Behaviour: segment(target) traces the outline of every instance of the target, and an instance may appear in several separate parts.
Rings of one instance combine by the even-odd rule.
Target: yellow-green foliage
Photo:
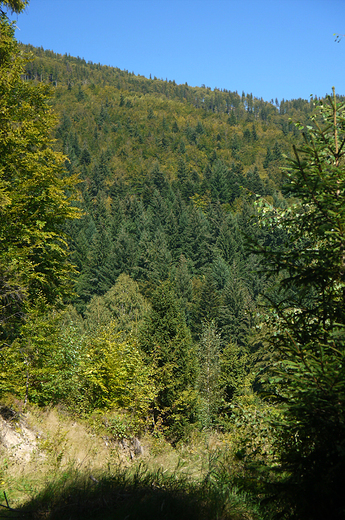
[[[113,321],[113,325],[118,332],[127,333],[131,332],[135,334],[138,330],[143,319],[151,307],[148,302],[140,292],[138,284],[123,272],[118,278],[114,286],[102,296],[94,296],[91,300],[87,307],[85,315],[87,328],[91,331],[95,331],[98,327],[106,325]]]
[[[1,115],[0,138],[0,338],[6,341],[16,335],[15,326],[25,314],[25,302],[33,303],[42,293],[48,302],[55,302],[67,293],[69,277],[73,269],[68,259],[68,249],[62,228],[65,222],[78,216],[79,211],[71,206],[75,185],[78,179],[73,175],[68,177],[64,176],[65,157],[52,149],[51,130],[56,121],[48,102],[50,89],[46,84],[33,85],[23,80],[22,75],[27,59],[23,56],[15,39],[13,26],[4,15],[0,21],[1,26],[0,31],[0,111]],[[26,2],[11,1],[5,3],[16,10],[20,10]]]
[[[304,120],[311,111],[310,102],[302,100],[283,101],[280,108],[249,95],[240,97],[237,92],[184,85],[176,85],[175,81],[152,80],[110,67],[87,63],[83,60],[27,46],[36,55],[36,59],[26,67],[27,79],[52,83],[55,93],[53,104],[61,120],[57,135],[61,148],[71,161],[72,170],[81,172],[88,183],[92,182],[93,170],[102,152],[107,153],[109,161],[109,175],[106,181],[107,189],[125,179],[135,190],[149,178],[157,158],[166,177],[170,182],[177,179],[179,160],[183,157],[188,178],[204,178],[204,171],[208,164],[218,157],[229,166],[233,163],[242,164],[245,175],[256,166],[262,179],[268,177],[279,183],[279,161],[276,156],[270,159],[269,171],[263,166],[269,146],[273,150],[275,141],[282,152],[288,152],[292,134],[288,117],[297,117]],[[91,156],[85,160],[83,153],[86,148]]]
[[[97,332],[89,335],[83,333],[80,327],[67,319],[64,313],[51,312],[45,315],[33,308],[22,327],[20,337],[1,351],[0,394],[12,393],[25,401],[46,405],[52,403],[60,403],[77,413],[93,410],[97,408],[116,408],[132,414],[137,426],[144,425],[149,414],[150,406],[157,394],[152,379],[152,370],[143,361],[142,355],[134,339],[128,334],[125,340],[114,322],[105,327],[100,327]]]
[[[90,392],[90,397],[95,407],[118,407],[126,409],[144,418],[148,414],[151,403],[157,394],[152,379],[152,370],[143,363],[142,355],[134,339],[130,337],[123,341],[121,334],[115,331],[117,324],[113,324],[99,330],[96,336],[87,338],[87,353],[83,363],[83,369],[87,386]]]
[[[6,345],[1,351],[0,392],[5,393],[11,392],[27,402],[28,398],[34,402],[42,402],[53,399],[53,390],[52,386],[54,378],[62,367],[59,358],[58,313],[41,312],[45,304],[44,300],[40,300],[26,315],[25,322],[21,325],[20,334],[10,345]]]

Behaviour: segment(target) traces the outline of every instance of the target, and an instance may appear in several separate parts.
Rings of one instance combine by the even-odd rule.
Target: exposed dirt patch
[[[25,417],[16,413],[8,407],[2,406],[0,409],[0,443],[6,450],[9,457],[20,463],[28,462],[31,458],[33,452],[37,450],[37,433],[30,428],[26,421]]]
[[[89,426],[74,420],[67,415],[59,413],[56,409],[40,410],[36,409],[22,413],[18,413],[5,406],[0,406],[0,449],[2,457],[6,456],[12,467],[23,470],[23,466],[33,463],[43,473],[45,465],[60,467],[69,465],[73,465],[84,470],[96,471],[120,465],[126,466],[130,464],[133,459],[143,455],[144,450],[137,438],[120,441],[108,435],[94,432]]]

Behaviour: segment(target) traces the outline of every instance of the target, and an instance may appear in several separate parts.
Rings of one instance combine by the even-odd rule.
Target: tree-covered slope
[[[282,153],[288,154],[294,132],[288,124],[289,113],[279,114],[285,110],[246,95],[176,85],[172,82],[137,77],[132,74],[46,51],[31,49],[39,56],[26,64],[23,85],[50,82],[52,90],[51,103],[60,120],[54,132],[56,149],[67,156],[65,179],[78,174],[82,218],[66,223],[72,262],[77,268],[74,299],[65,302],[73,303],[84,319],[83,329],[94,338],[103,337],[96,322],[105,327],[113,318],[112,301],[120,286],[125,293],[135,288],[136,300],[146,297],[147,321],[144,327],[126,318],[124,323],[139,345],[140,351],[156,358],[163,340],[155,340],[149,349],[143,330],[149,330],[153,312],[167,314],[173,320],[167,324],[168,336],[163,333],[166,351],[162,367],[154,366],[152,370],[164,370],[157,400],[169,423],[176,414],[171,411],[182,396],[172,390],[169,399],[162,399],[170,384],[180,384],[175,373],[180,373],[179,363],[191,356],[196,363],[187,393],[198,389],[201,368],[208,358],[197,346],[202,337],[207,348],[216,352],[224,371],[215,387],[214,395],[223,395],[219,402],[210,404],[211,394],[205,397],[207,406],[213,410],[212,422],[240,388],[254,361],[259,342],[255,340],[259,295],[264,283],[255,258],[245,250],[245,234],[258,235],[266,243],[278,243],[281,239],[279,229],[268,234],[252,227],[253,203],[256,196],[263,196],[276,206],[284,206],[286,202],[280,193]],[[107,344],[121,339],[107,339],[92,350],[94,339],[87,339],[86,352],[92,351],[92,363],[100,356],[107,356]],[[300,101],[299,119],[307,119],[310,108],[309,103]],[[81,365],[88,364],[87,357],[78,350]],[[184,337],[172,334],[176,327],[185,331]],[[297,111],[298,102],[288,104],[290,112]],[[90,389],[91,403],[101,402]],[[170,301],[171,311],[164,310],[164,300]],[[49,352],[53,342],[42,340]],[[27,333],[31,335],[30,320],[26,320]],[[8,388],[7,370],[3,385]]]
[[[0,43],[4,59],[0,66],[2,115],[0,176],[1,244],[0,259],[1,295],[0,395],[43,406],[57,404],[80,416],[100,417],[115,438],[151,433],[157,441],[164,437],[177,444],[198,432],[223,431],[231,440],[233,455],[227,454],[215,480],[227,473],[225,490],[239,484],[262,503],[264,518],[324,518],[330,510],[332,518],[343,518],[344,414],[344,209],[344,102],[333,92],[312,116],[313,103],[298,100],[267,103],[252,96],[140,77],[127,72],[32,48],[37,59],[25,60],[15,43],[13,26],[2,11],[2,3],[21,11],[26,3],[19,0],[2,1]],[[264,386],[269,399],[264,403],[255,391]],[[54,130],[50,103],[60,118]],[[301,143],[295,129],[305,129]],[[213,480],[210,459],[207,481]],[[74,294],[65,289],[73,280]],[[301,122],[290,126],[289,117]],[[46,100],[50,82],[52,97]],[[281,171],[285,162],[285,185]]]
[[[193,185],[188,191],[202,194],[208,186],[200,187],[200,182],[204,179],[207,166],[218,158],[247,177],[256,167],[261,178],[274,177],[276,163],[281,153],[289,151],[294,127],[289,125],[289,117],[303,119],[307,117],[312,108],[309,102],[302,100],[272,104],[256,98],[251,94],[214,90],[204,87],[190,87],[186,85],[176,85],[174,81],[150,80],[118,69],[85,62],[81,59],[58,55],[52,52],[31,48],[37,57],[27,68],[27,78],[51,83],[55,88],[54,105],[62,120],[58,134],[75,167],[88,166],[87,171],[92,170],[93,162],[97,163],[102,152],[108,155],[111,173],[107,182],[110,186],[117,179],[124,177],[139,190],[158,160],[168,180],[177,180],[182,160],[185,165],[185,175]]]
[[[120,274],[125,273],[138,282],[143,293],[150,299],[156,287],[166,279],[172,283],[194,339],[199,338],[205,320],[213,320],[220,331],[224,345],[229,341],[246,347],[255,319],[258,295],[262,286],[262,275],[257,272],[255,260],[244,250],[244,235],[258,233],[252,227],[252,202],[256,196],[263,196],[276,205],[286,204],[280,193],[283,154],[289,155],[296,133],[295,126],[288,123],[290,117],[304,121],[308,119],[312,106],[307,100],[267,103],[248,94],[177,84],[173,81],[145,78],[119,69],[86,62],[82,59],[24,46],[25,50],[34,52],[35,59],[27,64],[25,80],[51,83],[53,94],[52,103],[61,121],[55,131],[56,147],[70,159],[65,163],[69,174],[78,174],[80,178],[80,204],[85,216],[68,226],[73,261],[78,269],[75,304],[84,314],[93,296],[102,296],[114,286]],[[280,240],[278,231],[262,239],[271,242]]]

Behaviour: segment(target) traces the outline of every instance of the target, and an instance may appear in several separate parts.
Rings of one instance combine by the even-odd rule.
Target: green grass
[[[229,481],[217,479],[214,475],[209,475],[200,482],[195,482],[187,476],[168,474],[163,470],[151,471],[143,462],[125,470],[120,470],[114,474],[90,476],[73,470],[62,472],[56,477],[50,480],[42,490],[18,508],[16,513],[5,509],[1,510],[2,518],[24,517],[29,519],[72,520],[86,519],[101,520],[147,520],[152,519],[163,520],[247,520],[260,518],[247,497],[231,486]]]

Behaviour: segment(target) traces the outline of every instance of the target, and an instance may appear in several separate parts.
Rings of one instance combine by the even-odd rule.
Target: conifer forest
[[[187,450],[192,461],[194,449],[213,438],[216,448],[208,454],[207,470],[190,475],[145,467],[139,457],[120,470],[105,468],[95,477],[69,473],[56,455],[54,488],[51,480],[17,504],[8,484],[6,455],[0,449],[0,517],[52,518],[139,519],[257,519],[340,520],[345,518],[345,150],[345,100],[334,91],[330,97],[267,102],[250,93],[177,84],[174,80],[151,78],[16,42],[6,6],[19,13],[27,2],[10,0],[0,3],[0,414],[7,410],[18,417],[53,409],[116,443],[148,442],[152,450]]]

